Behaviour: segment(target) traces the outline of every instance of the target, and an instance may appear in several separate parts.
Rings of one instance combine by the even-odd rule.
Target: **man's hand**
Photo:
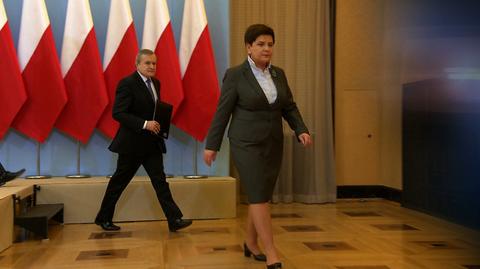
[[[299,135],[298,138],[303,145],[305,147],[313,143],[312,142],[310,135],[307,133],[303,133]]]
[[[217,153],[216,151],[205,149],[204,152],[204,159],[205,163],[209,166],[211,166],[212,162],[215,161]]]
[[[150,131],[154,133],[154,134],[158,134],[160,131],[160,124],[158,122],[154,121],[147,121],[147,123],[145,129]]]

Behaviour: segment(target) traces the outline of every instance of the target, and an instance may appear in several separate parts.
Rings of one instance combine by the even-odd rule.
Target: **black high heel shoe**
[[[261,253],[259,254],[255,254],[249,250],[245,242],[244,244],[244,256],[247,257],[251,257],[253,254],[253,258],[258,261],[266,261],[266,257],[265,255]],[[274,266],[273,268],[275,268]],[[281,268],[280,266],[279,268]]]
[[[267,269],[280,269],[282,268],[282,264],[279,262],[269,265],[267,265]]]

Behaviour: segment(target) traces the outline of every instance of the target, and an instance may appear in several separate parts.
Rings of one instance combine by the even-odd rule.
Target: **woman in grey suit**
[[[271,65],[271,60],[275,38],[273,29],[263,24],[254,24],[247,28],[244,38],[248,56],[246,61],[241,65],[228,69],[224,75],[222,90],[216,113],[209,130],[203,158],[209,167],[214,160],[220,147],[225,129],[230,119],[231,121],[228,133],[233,159],[240,175],[240,181],[246,192],[249,204],[247,223],[247,237],[244,244],[244,254],[248,257],[253,256],[256,260],[267,261],[267,268],[282,268],[273,241],[269,204],[281,164],[283,149],[283,133],[282,118],[286,120],[291,129],[295,131],[299,142],[306,146],[311,144],[311,138],[294,101],[284,72],[281,68]],[[262,242],[266,253],[262,255],[257,242],[258,236]]]

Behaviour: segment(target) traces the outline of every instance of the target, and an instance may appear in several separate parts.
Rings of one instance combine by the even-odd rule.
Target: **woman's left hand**
[[[204,159],[205,163],[209,166],[215,161],[217,153],[217,151],[216,151],[205,149],[204,152]]]
[[[299,135],[298,138],[303,145],[304,147],[308,146],[312,144],[312,141],[310,135],[307,133],[303,133]]]

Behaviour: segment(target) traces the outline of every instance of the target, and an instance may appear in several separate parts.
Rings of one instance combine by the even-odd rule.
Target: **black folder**
[[[160,125],[160,131],[158,135],[162,136],[163,138],[168,139],[170,126],[171,118],[172,116],[173,106],[167,103],[161,101],[157,103],[155,111],[155,119]]]

